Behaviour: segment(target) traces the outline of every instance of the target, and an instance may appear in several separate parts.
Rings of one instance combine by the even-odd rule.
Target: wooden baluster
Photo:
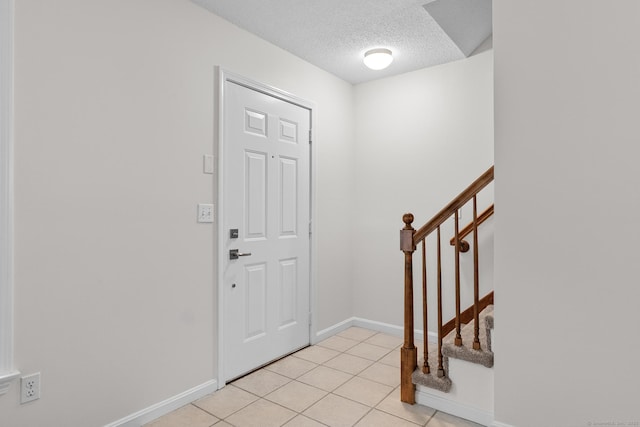
[[[403,216],[403,221],[405,226],[400,233],[400,246],[405,255],[404,302],[404,342],[401,351],[401,401],[406,403],[415,404],[415,387],[412,381],[412,375],[417,365],[417,350],[414,344],[414,321],[413,298],[413,282],[412,255],[416,248],[413,239],[415,231],[411,225],[414,219],[413,215],[409,213]]]
[[[456,210],[454,214],[455,224],[455,236],[454,234],[455,242],[455,303],[456,307],[455,320],[456,334],[454,342],[455,346],[462,346],[461,328],[460,319],[461,306],[460,299],[460,255],[459,232],[459,210]]]
[[[442,329],[443,325],[442,314],[442,288],[441,255],[440,225],[437,228],[437,300],[438,332],[438,362],[437,377],[444,377],[445,373],[443,364],[442,345]],[[424,340],[427,340],[426,335]]]
[[[423,337],[424,347],[424,360],[422,370],[424,374],[430,374],[430,369],[428,361],[428,314],[427,291],[427,283],[426,260],[426,239],[422,239],[422,279],[423,307],[423,329],[424,333]]]
[[[473,229],[474,237],[473,241],[474,247],[474,323],[474,333],[473,350],[480,350],[481,348],[479,337],[479,276],[478,253],[478,231],[477,202],[477,198],[474,194],[473,201]]]

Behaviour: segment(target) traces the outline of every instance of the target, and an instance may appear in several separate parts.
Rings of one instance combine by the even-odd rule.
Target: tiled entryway
[[[418,426],[439,427],[471,427],[480,425],[422,406],[400,403],[399,392],[400,375],[399,368],[399,352],[402,342],[400,338],[361,328],[352,327],[334,336],[265,367],[228,385],[219,391],[181,408],[147,425],[149,427],[281,427],[349,426],[368,427],[412,427]]]

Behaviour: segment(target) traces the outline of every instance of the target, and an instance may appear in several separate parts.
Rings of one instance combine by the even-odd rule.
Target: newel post
[[[414,217],[410,212],[402,216],[405,226],[400,232],[400,249],[405,253],[404,284],[404,342],[401,352],[401,401],[406,403],[415,404],[415,387],[412,381],[412,375],[417,365],[417,350],[414,344],[414,323],[413,300],[413,284],[412,255],[416,248],[413,239],[416,230],[412,227]]]

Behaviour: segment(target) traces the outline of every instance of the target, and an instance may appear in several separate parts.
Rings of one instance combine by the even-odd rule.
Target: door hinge
[[[308,229],[310,237],[312,234],[312,224],[313,223],[309,222],[309,229]]]
[[[309,312],[309,319],[308,317],[309,323],[308,321],[310,327],[312,324],[312,312]]]
[[[313,143],[312,142],[312,131],[313,130],[309,129],[309,144]]]

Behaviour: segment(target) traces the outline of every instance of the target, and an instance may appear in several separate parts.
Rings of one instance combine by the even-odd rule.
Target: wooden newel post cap
[[[405,223],[405,227],[400,231],[400,245],[401,251],[406,252],[412,252],[416,249],[413,242],[413,238],[415,231],[411,225],[415,217],[410,213],[403,214],[403,222]]]
[[[414,220],[414,218],[413,214],[409,213],[407,213],[403,215],[403,222],[405,223],[405,227],[406,229],[410,229],[412,228],[411,225]]]

